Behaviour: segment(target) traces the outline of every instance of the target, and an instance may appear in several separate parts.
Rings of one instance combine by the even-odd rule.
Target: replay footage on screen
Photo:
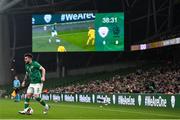
[[[92,52],[117,51],[124,51],[124,12],[106,13],[84,12],[69,13],[65,12],[67,13],[49,14],[33,14],[32,17],[32,51],[35,52],[89,52],[94,51]]]

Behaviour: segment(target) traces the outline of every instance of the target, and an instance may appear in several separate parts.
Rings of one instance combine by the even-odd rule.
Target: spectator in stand
[[[149,70],[146,71],[139,69],[136,72],[132,73],[122,76],[118,75],[118,74],[114,76],[108,80],[101,80],[91,81],[86,84],[81,84],[83,85],[78,84],[65,87],[60,87],[50,90],[51,93],[160,93],[171,94],[180,93],[180,80],[179,82],[180,76],[180,66],[176,64],[172,66],[172,63],[166,67],[161,67],[153,68]]]

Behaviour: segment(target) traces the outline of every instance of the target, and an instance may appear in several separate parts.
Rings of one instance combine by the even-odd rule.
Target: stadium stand
[[[74,84],[64,87],[57,87],[54,89],[52,89],[48,92],[53,93],[160,93],[171,94],[180,93],[180,65],[176,64],[172,64],[170,63],[165,66],[158,67],[154,67],[148,70],[143,70],[139,69],[134,72],[125,75],[121,75],[117,74],[110,78],[106,80],[104,79],[99,79],[87,82],[88,83],[80,84]]]

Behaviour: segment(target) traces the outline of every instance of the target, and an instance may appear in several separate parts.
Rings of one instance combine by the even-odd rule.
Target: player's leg
[[[49,43],[51,43],[54,36],[54,32],[52,30],[51,35],[51,37],[49,39]]]
[[[20,101],[19,88],[17,88],[15,89],[16,93],[15,101],[18,102]]]
[[[46,103],[45,102],[42,98],[39,97],[39,94],[35,94],[34,96],[37,102],[38,101],[43,107],[44,105],[44,109],[43,113],[46,114],[47,114],[48,110],[49,110],[50,106]]]
[[[24,106],[24,110],[23,111],[19,111],[20,114],[26,114],[27,111],[29,107],[30,98],[32,97],[32,94],[27,93],[25,99]]]
[[[30,98],[32,97],[34,90],[34,89],[32,84],[30,84],[27,90],[26,97],[25,95],[24,109],[23,111],[19,111],[20,114],[25,114],[29,106]]]
[[[49,39],[49,43],[53,42],[52,41],[52,35]]]
[[[49,39],[49,43],[51,43],[51,36]]]
[[[56,43],[60,42],[57,35],[57,31],[53,31],[55,32],[52,32],[52,41],[54,41]]]
[[[57,31],[54,31],[54,37],[57,37],[58,36]]]
[[[95,43],[95,39],[93,38],[92,38],[92,43],[93,47]]]
[[[14,100],[15,98],[14,102],[17,102],[17,88],[14,88],[14,90],[16,94],[13,95],[15,95]]]
[[[90,39],[89,37],[86,44],[87,45],[89,45]]]
[[[24,105],[24,109],[27,109],[29,107],[29,103],[32,96],[32,93],[27,93],[25,99]]]
[[[55,31],[55,37],[56,43],[60,43],[61,41],[58,37],[57,31]]]
[[[37,101],[43,106],[45,107],[44,112],[45,115],[47,113],[49,109],[49,105],[45,103],[45,101],[44,100],[40,98],[40,94],[42,93],[43,83],[40,83],[36,84],[36,85],[34,89],[34,96],[36,100]]]
[[[57,31],[54,32],[55,37],[54,35],[56,42],[56,43],[60,43],[61,41],[61,39],[59,39]]]

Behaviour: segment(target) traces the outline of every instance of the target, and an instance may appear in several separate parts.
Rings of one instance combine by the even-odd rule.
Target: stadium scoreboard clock
[[[47,14],[36,14],[32,15],[32,48],[33,52],[88,52],[95,51],[93,52],[112,51],[124,51],[124,13],[120,12],[114,13],[105,13],[83,12],[76,12],[74,13],[69,13]],[[59,49],[60,47],[64,49]]]
[[[99,13],[101,14],[96,14],[95,24],[96,36],[96,50],[99,51],[123,51],[124,49],[124,14],[122,13]]]
[[[103,17],[102,19],[102,23],[118,23],[118,18],[116,17],[110,17],[112,18],[107,17]]]

